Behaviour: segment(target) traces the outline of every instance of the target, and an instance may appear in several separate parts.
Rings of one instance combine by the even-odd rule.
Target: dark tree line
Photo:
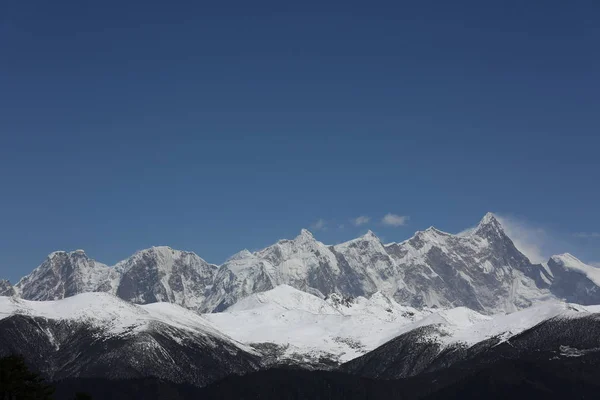
[[[46,382],[39,374],[30,370],[27,365],[23,357],[18,355],[12,355],[0,358],[0,400],[49,400],[53,399],[54,387]],[[91,396],[85,393],[76,393],[73,400],[91,400]]]

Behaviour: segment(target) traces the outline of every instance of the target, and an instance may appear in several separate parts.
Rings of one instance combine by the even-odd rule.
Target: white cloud
[[[405,225],[409,218],[408,216],[402,216],[390,213],[388,213],[383,217],[382,222],[385,225],[397,227],[400,226]]]
[[[588,239],[592,238],[595,239],[600,238],[600,232],[579,232],[574,234],[575,237]]]
[[[514,217],[494,214],[502,225],[507,235],[511,238],[517,249],[527,256],[533,263],[539,263],[546,262],[551,254],[546,254],[545,247],[549,240],[549,235],[543,228],[536,227],[525,221]]]
[[[467,236],[474,232],[476,228],[476,226],[473,226],[456,233],[457,236]]]
[[[311,225],[311,229],[316,230],[325,230],[327,224],[325,220],[321,219],[320,219]]]
[[[370,222],[370,217],[366,216],[360,216],[352,220],[352,223],[356,226],[360,226],[366,224]]]

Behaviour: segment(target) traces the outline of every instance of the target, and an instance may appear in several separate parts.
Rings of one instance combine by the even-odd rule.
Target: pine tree
[[[29,370],[22,356],[12,355],[11,356],[0,358],[0,400],[27,400],[31,399],[42,400],[52,399],[52,395],[54,391],[53,387],[45,383],[43,379],[37,374]]]

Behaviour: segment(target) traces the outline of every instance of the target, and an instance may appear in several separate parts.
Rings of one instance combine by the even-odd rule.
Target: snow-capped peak
[[[55,251],[51,253],[46,257],[49,258],[53,258],[57,256],[73,256],[77,255],[80,256],[82,255],[87,257],[85,250],[81,249],[75,249],[77,250],[67,251],[63,250]]]
[[[416,244],[427,243],[439,245],[442,245],[448,238],[453,236],[434,227],[430,227],[425,230],[415,232],[413,237],[400,243],[400,245],[404,245],[409,244],[413,245]]]
[[[276,307],[282,310],[297,310],[315,314],[334,314],[339,315],[339,312],[325,301],[311,294],[299,290],[284,284],[264,292],[253,294],[241,300],[227,309],[226,312],[235,312],[247,310],[256,310],[265,307]]]
[[[185,258],[193,259],[192,264],[212,266],[196,254],[192,252],[177,250],[167,246],[154,246],[149,248],[137,251],[134,255],[116,264],[115,269],[122,273],[127,272],[130,267],[141,260],[145,260],[146,263],[151,260],[155,263],[157,268],[170,270],[173,264],[179,260]]]
[[[71,257],[76,256],[88,258],[88,257],[84,250],[80,249],[76,249],[78,250],[71,251],[67,251],[61,250],[52,252],[47,256],[47,260],[52,260],[58,257]]]
[[[496,234],[500,233],[504,235],[504,230],[501,224],[497,218],[493,213],[489,212],[485,214],[485,215],[479,223],[477,227],[473,230],[473,234],[486,235],[484,234],[496,233]]]
[[[173,250],[174,249],[169,246],[161,245],[163,246],[152,246],[150,249],[158,252],[173,251]]]
[[[570,255],[556,256],[555,264],[566,264],[599,282],[597,288],[584,276],[576,273],[574,286],[567,285],[559,279],[553,279],[553,266],[533,265],[514,245],[504,231],[498,218],[492,213],[487,213],[469,233],[454,235],[431,227],[402,242],[384,245],[371,229],[361,237],[331,247],[317,240],[309,230],[303,228],[293,240],[283,240],[253,253],[245,249],[231,257],[220,268],[205,261],[194,253],[177,250],[167,246],[157,246],[141,250],[112,268],[91,259],[81,250],[53,252],[43,264],[14,286],[15,291],[25,299],[52,300],[83,292],[98,291],[113,293],[122,298],[140,304],[169,301],[197,311],[223,310],[248,295],[268,290],[280,284],[287,284],[297,289],[323,297],[335,293],[351,297],[370,296],[379,291],[403,304],[419,307],[443,307],[464,305],[485,313],[525,308],[551,293],[565,299],[566,294],[559,291],[561,283],[567,291],[577,286],[578,300],[588,304],[595,302],[594,292],[600,300],[600,277],[595,278],[599,270],[584,264]],[[580,280],[584,280],[591,285],[582,290]],[[557,271],[567,271],[566,267],[554,266]]]
[[[371,230],[368,230],[362,237],[363,239],[368,240],[374,240],[379,241],[379,239],[377,235]]]
[[[556,255],[552,256],[549,263],[551,267],[556,265],[560,266],[564,269],[581,273],[585,275],[593,282],[600,287],[600,269],[584,263],[570,253],[563,253],[565,254]]]
[[[295,240],[297,241],[310,240],[315,240],[313,235],[309,230],[305,229],[301,229],[301,231],[299,235],[297,236]]]
[[[499,223],[494,213],[490,212],[487,212],[484,216],[480,222],[480,226],[482,224],[496,223]]]
[[[383,248],[381,241],[377,235],[372,231],[368,230],[365,234],[357,238],[339,244],[334,246],[338,251],[343,251],[349,247],[354,246],[358,244],[364,244],[365,242],[369,245],[374,245]]]
[[[153,246],[150,248],[141,250],[137,253],[151,253],[162,256],[169,256],[169,257],[176,252],[180,252],[179,250],[175,250],[168,246]]]
[[[254,257],[253,253],[246,249],[244,249],[240,251],[227,259],[227,261],[230,261],[241,260]]]
[[[204,335],[209,334],[224,338],[228,337],[219,332],[211,323],[199,315],[174,304],[160,303],[139,306],[127,302],[107,293],[82,293],[68,298],[52,301],[31,301],[13,298],[0,299],[0,319],[16,314],[29,315],[57,320],[84,321],[90,325],[106,327],[109,334],[129,335],[137,331],[151,329],[152,323],[156,321],[165,323],[182,329],[191,330]]]
[[[20,280],[15,286],[15,290],[26,299],[37,300],[54,300],[74,295],[79,293],[100,291],[114,293],[114,284],[117,280],[116,272],[111,268],[90,258],[80,249],[72,252],[60,251],[52,252],[42,264],[37,267],[33,272]]]
[[[197,311],[203,303],[206,287],[211,285],[218,267],[208,263],[194,253],[176,250],[166,246],[157,246],[139,251],[129,258],[120,262],[115,266],[115,270],[120,274],[120,279],[116,293],[120,298],[139,304],[158,302],[171,302]]]
[[[451,234],[443,231],[433,226],[431,226],[424,231],[425,233],[432,234],[438,236],[452,236]]]
[[[568,263],[582,264],[584,263],[571,254],[567,252],[567,253],[560,254],[551,256],[551,259],[555,261],[555,262]]]

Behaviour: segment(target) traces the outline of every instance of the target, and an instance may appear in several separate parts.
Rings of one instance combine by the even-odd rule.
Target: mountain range
[[[282,240],[258,252],[241,251],[219,266],[208,263],[195,254],[162,246],[143,250],[111,267],[89,258],[83,250],[52,252],[43,263],[14,285],[0,280],[0,357],[19,352],[48,379],[77,387],[91,380],[156,380],[145,384],[177,392],[179,385],[187,385],[185,391],[207,386],[209,397],[233,392],[218,381],[228,382],[232,376],[243,375],[235,384],[250,391],[257,390],[256,398],[279,398],[270,389],[255,386],[271,374],[263,371],[290,371],[288,367],[313,371],[313,375],[285,372],[283,380],[313,381],[326,398],[346,398],[358,377],[366,390],[401,392],[408,398],[430,395],[437,390],[461,394],[463,380],[480,384],[490,369],[506,370],[508,363],[538,363],[549,371],[584,368],[573,359],[595,366],[600,342],[600,271],[569,254],[555,255],[544,264],[535,264],[519,251],[494,214],[486,214],[476,227],[457,235],[430,228],[403,242],[383,244],[373,232],[342,244],[325,246],[304,229],[294,240]],[[98,393],[111,397],[104,384],[98,383]],[[376,388],[371,382],[383,380],[390,382]],[[524,383],[532,380],[526,367]],[[552,386],[552,380],[544,378],[544,385]],[[594,378],[584,382],[594,388]],[[318,371],[336,371],[333,376]],[[535,393],[540,388],[525,385]],[[571,380],[580,376],[566,373]]]
[[[379,292],[391,297],[401,304],[416,307],[465,307],[488,314],[515,311],[554,297],[583,305],[600,303],[600,279],[594,267],[588,266],[569,254],[552,257],[546,264],[534,264],[517,249],[494,214],[488,213],[473,230],[457,235],[446,233],[432,227],[403,242],[385,244],[371,231],[359,238],[337,245],[326,245],[316,240],[309,231],[303,230],[294,240],[284,240],[257,252],[241,251],[219,266],[208,263],[196,254],[163,246],[142,250],[111,267],[91,259],[81,250],[70,252],[59,251],[51,253],[43,263],[13,286],[6,281],[0,281],[0,294],[14,294],[27,300],[55,300],[87,292],[106,292],[136,304],[168,302],[199,312],[220,312],[250,294],[266,291],[285,284],[322,298],[334,294],[351,297],[370,296]]]

